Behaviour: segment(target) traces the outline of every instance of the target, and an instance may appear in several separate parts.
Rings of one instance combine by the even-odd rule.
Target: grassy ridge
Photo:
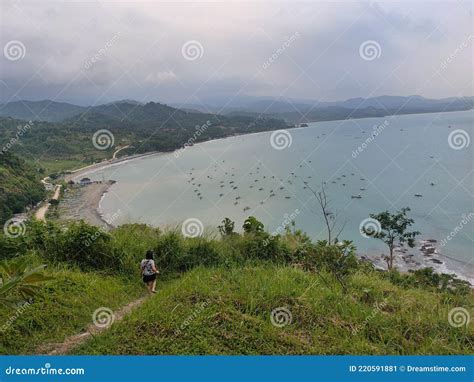
[[[38,347],[44,343],[61,342],[68,336],[79,333],[91,323],[93,312],[100,307],[106,307],[113,310],[138,297],[142,291],[141,286],[137,281],[133,281],[118,277],[106,276],[93,272],[85,273],[75,269],[60,267],[55,267],[45,272],[54,279],[45,283],[39,296],[34,299],[31,304],[17,310],[0,309],[0,354],[35,354]]]
[[[80,354],[463,354],[472,353],[471,345],[474,340],[474,331],[472,325],[468,328],[452,328],[447,321],[448,311],[462,302],[456,298],[419,289],[404,289],[389,282],[376,273],[355,273],[348,278],[348,292],[344,293],[337,281],[330,273],[322,273],[323,277],[290,267],[267,264],[240,268],[196,268],[183,277],[165,286],[151,299],[106,333],[92,339],[73,353]],[[287,307],[292,314],[294,322],[282,328],[271,325],[270,312],[277,307]]]
[[[347,242],[331,245],[324,241],[313,242],[301,232],[287,230],[283,235],[271,236],[255,218],[249,219],[255,223],[247,226],[244,235],[226,231],[220,238],[210,237],[185,238],[176,230],[166,232],[140,224],[124,225],[110,232],[79,222],[63,226],[54,223],[28,222],[23,236],[11,239],[0,234],[0,257],[9,262],[12,257],[29,256],[32,265],[46,262],[48,273],[55,279],[44,283],[41,295],[0,335],[0,352],[4,354],[34,353],[40,344],[63,341],[66,336],[79,333],[91,322],[93,311],[103,306],[114,310],[135,299],[141,292],[138,264],[147,249],[154,248],[156,264],[161,272],[159,292],[130,315],[73,352],[83,354],[471,354],[474,340],[473,326],[456,328],[449,324],[448,313],[457,306],[471,312],[474,306],[474,294],[468,285],[448,275],[438,276],[428,269],[407,274],[376,271],[370,264],[356,259],[354,246]],[[277,307],[288,308],[294,318],[292,324],[279,328],[271,324],[270,313]],[[16,312],[0,307],[0,322],[7,322]]]

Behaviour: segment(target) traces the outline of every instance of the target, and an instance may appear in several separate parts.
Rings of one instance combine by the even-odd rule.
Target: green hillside
[[[91,340],[73,353],[81,354],[275,354],[472,354],[471,342],[474,338],[474,330],[460,330],[449,325],[447,318],[449,310],[455,306],[442,295],[418,289],[404,289],[389,282],[376,274],[354,273],[347,279],[348,291],[344,293],[334,276],[325,272],[320,276],[287,266],[266,265],[237,268],[195,269],[176,281],[167,285],[129,316],[106,333]],[[271,311],[280,307],[285,308],[292,316],[291,324],[282,310],[281,323],[289,324],[279,327],[272,324]]]
[[[23,160],[7,152],[0,154],[0,155],[0,223],[4,222],[8,219],[15,213],[22,212],[27,205],[31,206],[42,200],[45,195],[45,189],[39,181],[40,175],[33,167],[29,165]]]
[[[39,161],[46,169],[48,173],[88,164],[112,157],[114,150],[125,145],[132,145],[129,149],[121,151],[121,155],[154,151],[170,151],[180,148],[186,143],[194,143],[239,134],[280,129],[289,127],[282,120],[241,116],[225,116],[194,112],[187,112],[154,102],[143,105],[124,103],[103,105],[83,110],[80,114],[56,123],[50,122],[34,121],[31,128],[26,129],[14,146],[14,153],[30,161]],[[18,128],[27,122],[7,117],[0,119],[0,147],[18,136]],[[99,150],[93,143],[94,133],[102,129],[107,129],[113,137],[113,143]]]
[[[108,329],[71,348],[70,354],[473,354],[474,324],[453,326],[450,315],[454,308],[473,311],[474,294],[467,284],[449,275],[437,275],[428,269],[405,274],[376,271],[370,263],[356,259],[354,248],[347,243],[343,245],[328,245],[325,241],[313,242],[298,230],[273,237],[265,231],[247,229],[243,235],[227,231],[219,238],[206,237],[186,238],[176,231],[162,232],[158,229],[138,224],[125,225],[106,233],[102,229],[79,222],[61,226],[52,223],[28,222],[23,236],[13,239],[0,235],[0,247],[4,256],[0,260],[0,278],[4,276],[2,267],[24,257],[31,266],[47,264],[46,274],[53,278],[42,283],[30,301],[27,312],[18,315],[18,309],[2,305],[0,292],[0,320],[10,323],[1,329],[0,352],[4,354],[35,353],[74,334],[79,334],[93,322],[94,312],[101,306],[115,311],[144,293],[137,267],[147,249],[153,248],[160,275],[156,294]],[[7,294],[21,302],[21,295],[14,289]]]

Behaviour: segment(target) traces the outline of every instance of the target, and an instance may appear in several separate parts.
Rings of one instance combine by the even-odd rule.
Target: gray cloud
[[[21,99],[41,99],[48,98],[85,104],[99,103],[124,98],[170,102],[219,100],[221,104],[246,95],[328,100],[386,94],[408,95],[419,94],[432,98],[472,94],[472,48],[470,3],[451,2],[397,3],[390,2],[372,3],[345,2],[341,3],[239,3],[83,2],[7,1],[2,3],[2,32],[0,38],[2,48],[11,40],[20,40],[26,48],[25,58],[13,62],[1,55],[0,89],[2,101]],[[366,40],[374,40],[381,46],[380,58],[370,61],[363,60],[359,54],[359,46]],[[182,53],[183,44],[191,40],[197,40],[203,47],[202,57],[195,60],[186,60]],[[455,52],[455,58],[441,69],[442,63]],[[465,40],[467,47],[459,49]]]

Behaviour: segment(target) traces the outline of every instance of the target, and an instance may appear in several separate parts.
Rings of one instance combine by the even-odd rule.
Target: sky
[[[48,99],[85,105],[94,105],[122,99],[168,103],[232,105],[250,97],[329,101],[384,95],[420,95],[431,98],[473,95],[473,1],[335,2],[272,2],[242,2],[85,1],[2,0],[0,20],[0,43],[4,53],[0,57],[0,102],[7,102],[22,99],[35,100]]]

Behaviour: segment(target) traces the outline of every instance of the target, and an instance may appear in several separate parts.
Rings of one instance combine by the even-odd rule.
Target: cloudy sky
[[[2,0],[0,41],[2,48],[0,80],[1,101],[51,99],[82,104],[98,104],[119,99],[135,99],[141,101],[230,104],[248,96],[329,101],[357,97],[418,94],[432,98],[473,95],[473,1],[415,2],[354,2],[240,2],[82,1]]]

